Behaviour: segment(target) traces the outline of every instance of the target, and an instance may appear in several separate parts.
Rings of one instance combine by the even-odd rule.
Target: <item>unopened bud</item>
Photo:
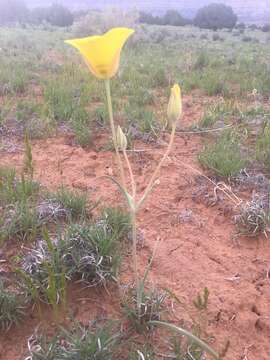
[[[182,113],[182,105],[181,92],[180,88],[178,84],[175,84],[171,89],[171,93],[168,105],[167,113],[168,117],[168,127],[170,128],[176,124],[176,123],[179,119]]]
[[[116,136],[116,142],[119,150],[121,151],[125,151],[127,148],[127,140],[126,136],[122,130],[120,126],[118,126]]]

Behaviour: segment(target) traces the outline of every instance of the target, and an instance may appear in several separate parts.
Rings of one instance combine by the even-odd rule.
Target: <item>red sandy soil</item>
[[[229,345],[225,360],[270,360],[270,281],[268,274],[270,263],[270,244],[267,238],[244,238],[234,239],[235,230],[230,209],[234,206],[222,198],[214,207],[207,204],[202,188],[206,183],[198,180],[198,175],[189,168],[184,167],[180,161],[200,169],[195,157],[203,143],[198,135],[184,135],[178,133],[172,153],[161,171],[160,182],[151,195],[139,215],[138,224],[144,240],[142,246],[138,249],[140,269],[142,273],[159,237],[160,241],[150,274],[149,280],[160,288],[168,288],[186,304],[186,311],[178,304],[174,303],[174,317],[180,321],[197,315],[192,302],[205,286],[210,292],[205,328],[214,348],[222,352],[229,340]],[[72,137],[66,136],[36,141],[32,144],[36,178],[46,187],[53,188],[63,184],[72,188],[88,190],[90,199],[101,198],[104,202],[118,205],[122,203],[122,198],[113,184],[101,176],[108,175],[117,175],[113,153],[99,151],[98,146],[105,137],[98,138],[90,149],[83,149],[72,144]],[[108,316],[120,305],[114,294],[108,295],[105,290],[87,289],[81,298],[77,289],[74,293],[74,301],[71,307],[78,318],[87,321],[96,316],[96,310]],[[27,339],[33,332],[39,321],[35,319],[25,319],[25,323],[0,338],[0,360],[21,360],[26,349]],[[145,144],[137,142],[135,148],[147,151],[130,152],[130,156],[135,172],[139,192],[144,189],[157,161],[162,154],[162,146]],[[23,154],[20,146],[17,151],[10,153],[2,153],[0,163],[21,169]],[[130,283],[131,261],[127,260],[123,265],[121,281]],[[184,124],[190,124],[196,114],[190,109],[186,109]],[[206,188],[208,194],[214,196],[213,187],[210,183]]]

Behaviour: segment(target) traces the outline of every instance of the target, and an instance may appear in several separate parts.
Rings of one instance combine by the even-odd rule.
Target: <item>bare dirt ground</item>
[[[185,310],[178,303],[174,304],[174,318],[180,320],[194,317],[195,311],[192,302],[205,286],[209,289],[210,294],[205,325],[205,331],[211,339],[211,345],[221,351],[229,340],[229,347],[225,358],[229,360],[268,360],[270,356],[270,281],[269,277],[270,261],[270,250],[269,240],[263,237],[257,238],[235,238],[235,229],[232,219],[233,206],[223,196],[215,205],[211,206],[214,195],[213,186],[189,168],[182,165],[181,161],[200,170],[196,156],[202,145],[201,138],[197,135],[189,135],[177,134],[172,154],[161,171],[160,183],[150,197],[139,215],[139,226],[142,237],[142,243],[139,249],[139,262],[142,273],[155,246],[156,240],[160,241],[149,279],[160,288],[169,288],[186,306]],[[117,175],[113,154],[109,152],[99,151],[100,145],[104,140],[104,135],[97,138],[92,148],[84,149],[72,145],[72,136],[67,136],[33,141],[33,153],[35,168],[35,176],[45,187],[54,188],[62,184],[75,188],[88,190],[90,199],[101,199],[115,205],[123,203],[121,197],[114,185],[102,176],[107,175]],[[98,313],[110,315],[119,311],[119,299],[112,292],[109,296],[105,290],[87,289],[81,296],[79,290],[75,289],[72,296],[71,306],[79,320],[87,321]],[[33,332],[39,320],[35,316],[0,338],[0,360],[22,360],[27,346],[27,339]],[[143,190],[146,185],[145,178],[149,177],[162,151],[162,146],[148,145],[138,142],[135,147],[138,151],[130,153],[138,184],[138,190]],[[22,147],[18,146],[18,150],[1,153],[0,165],[9,165],[21,169],[23,155]],[[130,283],[131,262],[126,259],[122,267],[121,282]],[[195,113],[186,108],[183,124],[189,124]],[[47,324],[52,320],[48,314]],[[8,255],[8,247],[3,252]]]

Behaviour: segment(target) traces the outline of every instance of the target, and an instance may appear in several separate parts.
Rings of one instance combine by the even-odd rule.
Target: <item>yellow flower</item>
[[[134,33],[134,30],[126,28],[114,28],[109,31],[101,36],[92,36],[84,38],[64,41],[73,46],[79,50],[87,64],[90,70],[97,78],[104,79],[108,79],[113,77],[117,73],[119,66],[120,59],[120,55],[122,48],[130,35]]]
[[[175,84],[172,88],[167,110],[168,120],[168,126],[171,128],[179,119],[182,113],[182,107],[181,90],[178,84]]]
[[[127,148],[127,139],[120,126],[118,126],[116,134],[116,142],[117,146],[120,151],[125,151]]]

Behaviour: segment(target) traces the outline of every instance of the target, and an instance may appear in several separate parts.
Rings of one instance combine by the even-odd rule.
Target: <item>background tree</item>
[[[194,20],[194,25],[195,25],[201,28],[217,30],[223,28],[232,28],[236,25],[237,21],[237,17],[232,8],[223,4],[213,3],[198,10],[198,11]]]
[[[179,26],[183,26],[188,24],[188,20],[183,17],[178,11],[174,10],[168,10],[165,14],[161,20],[162,24],[166,25]]]
[[[51,25],[63,27],[72,25],[74,21],[74,17],[71,11],[66,7],[60,4],[55,3],[48,8],[47,20]]]

